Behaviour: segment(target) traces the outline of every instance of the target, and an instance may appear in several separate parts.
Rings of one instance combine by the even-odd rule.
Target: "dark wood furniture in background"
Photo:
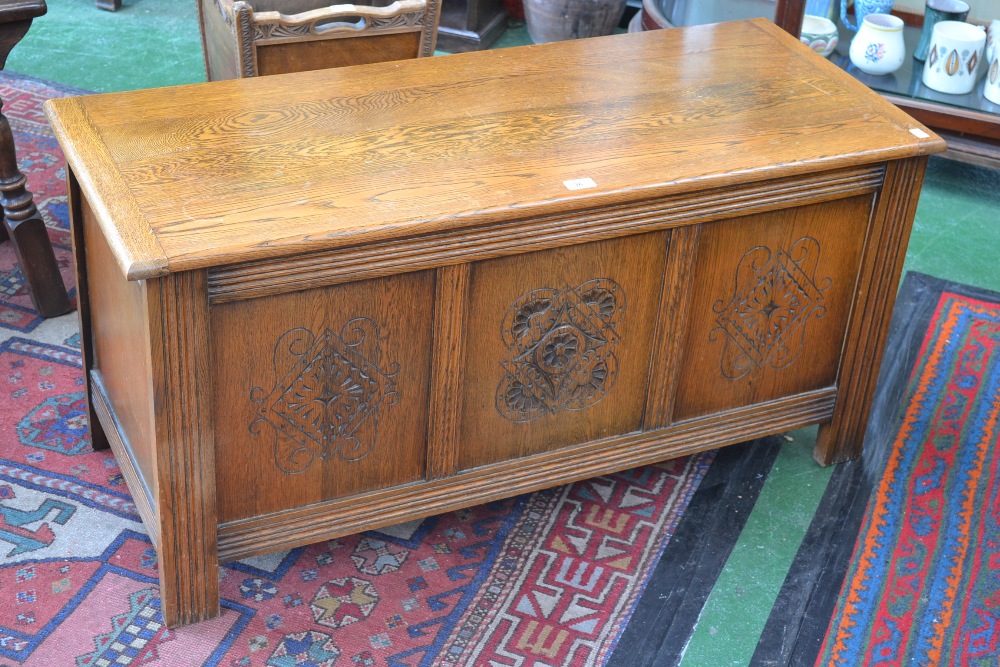
[[[829,464],[858,455],[928,153],[945,149],[942,140],[766,20],[590,39],[361,67],[50,101],[45,106],[67,158],[93,439],[111,444],[158,553],[164,618],[173,626],[218,614],[218,564],[820,422],[816,459]]]
[[[3,223],[0,227],[0,242],[10,239],[13,244],[21,271],[36,310],[44,317],[53,317],[69,312],[72,308],[53,251],[46,227],[26,186],[26,179],[17,166],[15,142],[8,120],[0,111],[0,203],[3,209]],[[45,15],[47,8],[44,0],[0,0],[0,70],[4,67],[9,53],[28,31],[34,18]]]
[[[805,13],[806,0],[776,0],[776,7],[774,23],[796,38],[799,37]]]
[[[507,26],[508,14],[502,0],[442,0],[442,13],[438,31],[438,48],[451,52],[463,52],[488,49],[503,33]]]
[[[376,0],[370,5],[345,4],[324,6],[321,0],[251,0],[244,2],[229,0],[198,0],[199,20],[208,81],[296,72],[433,56],[440,9],[440,0]]]

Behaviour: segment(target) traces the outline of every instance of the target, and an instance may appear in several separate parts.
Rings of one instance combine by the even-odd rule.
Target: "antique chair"
[[[10,125],[6,117],[0,111],[0,203],[3,209],[3,223],[0,227],[0,242],[10,240],[13,244],[18,263],[36,309],[43,317],[52,317],[66,313],[72,309],[53,251],[46,227],[26,186],[26,179],[17,166],[15,145]],[[8,54],[28,31],[33,19],[46,13],[47,8],[44,0],[0,0],[0,69],[4,68]]]
[[[385,0],[367,6],[348,4],[317,7],[318,0],[199,0],[199,13],[208,80],[217,80],[294,72],[429,56],[433,54],[440,11],[440,0],[397,0],[388,5]]]

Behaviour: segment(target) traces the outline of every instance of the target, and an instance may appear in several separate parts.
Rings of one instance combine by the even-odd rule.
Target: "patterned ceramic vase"
[[[903,63],[905,55],[905,47],[903,39],[903,22],[900,18],[887,14],[870,14],[864,18],[860,29],[851,43],[849,51],[850,60],[857,68],[868,74],[877,75],[890,74],[900,68]]]
[[[934,25],[930,49],[923,68],[922,82],[931,89],[948,94],[966,94],[972,91],[978,78],[979,64],[982,59],[987,35],[980,27],[968,23],[953,21],[944,21]]]
[[[842,23],[851,31],[858,31],[863,24],[864,18],[871,14],[889,14],[893,6],[893,0],[854,0],[854,12],[858,25],[852,24],[847,17],[847,0],[841,0],[840,14]]]
[[[832,53],[838,44],[839,36],[837,27],[831,20],[820,16],[806,15],[804,17],[800,40],[822,56],[827,57]]]
[[[987,43],[985,49],[985,54],[989,63],[993,63],[995,59],[1000,58],[1000,19],[994,19],[989,25],[987,32]]]
[[[996,54],[988,70],[983,93],[985,98],[1000,107],[1000,54]],[[995,49],[1000,48],[995,46]]]

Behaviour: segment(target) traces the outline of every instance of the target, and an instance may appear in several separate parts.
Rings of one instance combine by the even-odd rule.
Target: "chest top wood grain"
[[[129,279],[480,225],[529,216],[582,209],[942,151],[943,141],[767,21],[756,20],[270,77],[53,100],[45,106],[69,163],[111,244],[120,268]]]

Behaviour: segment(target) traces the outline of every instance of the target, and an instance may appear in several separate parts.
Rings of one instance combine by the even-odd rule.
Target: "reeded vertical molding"
[[[679,358],[683,347],[692,292],[692,281],[700,234],[700,226],[688,226],[671,230],[667,249],[663,281],[653,344],[643,428],[648,431],[667,426],[671,424],[681,366]]]
[[[157,465],[160,480],[158,510],[160,527],[159,570],[163,616],[167,624],[172,627],[210,618],[219,615],[219,603],[215,459],[212,411],[207,283],[204,270],[169,275],[149,282],[150,315],[156,418]]]
[[[459,440],[459,427],[465,347],[465,327],[470,281],[470,264],[460,264],[438,268],[436,275],[434,332],[433,338],[431,390],[430,394],[426,473],[427,480],[453,475],[457,467]]]
[[[820,426],[814,454],[817,461],[823,465],[841,462],[860,455],[905,255],[928,158],[923,156],[888,163],[883,188],[876,201],[870,222],[845,345],[838,374],[838,398],[832,422]]]

